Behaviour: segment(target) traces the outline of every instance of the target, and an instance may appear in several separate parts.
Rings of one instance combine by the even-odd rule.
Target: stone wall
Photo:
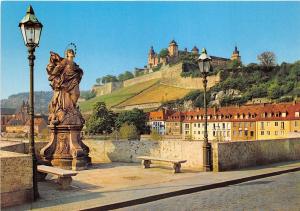
[[[182,63],[179,63],[175,65],[170,67],[167,65],[168,66],[163,66],[159,71],[151,73],[131,79],[124,81],[124,87],[130,86],[136,84],[148,81],[154,79],[161,79],[161,83],[170,86],[189,89],[203,89],[203,85],[202,78],[182,77],[181,78],[182,67]],[[220,76],[219,74],[217,75],[208,77],[208,88],[209,88],[213,86],[220,81]]]
[[[5,207],[22,204],[22,203],[27,202],[32,200],[32,189],[33,185],[32,180],[32,163],[31,156],[29,155],[12,152],[4,151],[0,150],[1,170],[1,207]]]
[[[116,90],[117,90],[123,87],[123,82],[111,82],[101,85],[95,85],[92,87],[92,91],[94,91],[98,97],[99,96],[109,94]]]
[[[162,78],[161,83],[166,85],[171,86],[188,89],[203,89],[203,83],[202,78],[182,77],[181,78],[182,67],[182,63],[178,63],[180,64],[175,65],[168,69],[163,69],[161,70],[162,74]],[[213,86],[220,81],[220,75],[218,74],[219,75],[215,75],[207,77],[208,82],[207,87],[209,88]]]
[[[139,162],[141,161],[135,158],[142,155],[149,156],[156,156],[166,158],[170,158],[185,159],[188,161],[182,165],[183,168],[200,169],[202,168],[202,141],[140,141],[136,140],[130,141],[109,141],[93,140],[85,140],[84,142],[90,149],[90,154],[93,163],[102,162]]]
[[[163,76],[162,75],[161,71],[157,71],[152,73],[151,73],[140,76],[127,80],[126,79],[123,83],[123,86],[126,87],[141,83],[151,80],[155,79],[159,79]]]
[[[296,160],[300,160],[300,138],[295,138],[293,139],[284,139],[270,140],[248,141],[244,141],[216,143],[213,144],[213,165],[214,171],[223,171],[261,165],[279,162]]]

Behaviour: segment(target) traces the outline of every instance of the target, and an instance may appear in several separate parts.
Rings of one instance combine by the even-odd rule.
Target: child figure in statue
[[[75,54],[74,49],[67,49],[65,53],[66,58],[62,58],[57,54],[53,52],[50,52],[50,61],[47,66],[48,80],[50,81],[50,85],[54,91],[53,96],[49,105],[49,118],[50,124],[59,125],[57,124],[70,125],[75,125],[73,124],[81,125],[85,122],[76,104],[80,95],[79,86],[83,73],[82,69],[73,61]]]

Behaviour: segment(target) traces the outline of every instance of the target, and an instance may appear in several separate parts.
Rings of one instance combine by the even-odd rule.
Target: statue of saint
[[[62,58],[57,54],[53,52],[50,52],[50,61],[46,69],[49,77],[50,85],[54,91],[53,96],[49,105],[49,118],[50,124],[57,125],[81,125],[85,122],[77,106],[77,102],[80,95],[79,86],[83,73],[83,71],[73,60],[75,56],[75,53],[73,49],[67,49],[65,53],[66,58]]]

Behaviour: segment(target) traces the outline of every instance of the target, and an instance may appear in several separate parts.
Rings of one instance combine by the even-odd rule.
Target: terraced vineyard
[[[117,107],[121,107],[135,105],[150,103],[160,103],[173,100],[179,99],[183,97],[188,93],[192,90],[191,89],[187,89],[170,86],[157,83],[153,86],[134,96],[116,106]]]
[[[101,102],[99,101],[105,102],[108,107],[112,107],[113,106],[121,103],[127,99],[132,97],[138,94],[144,90],[158,83],[159,81],[158,79],[154,79],[146,82],[137,84],[130,86],[122,88],[110,94],[106,95],[99,96],[86,101],[82,102],[79,103],[80,108],[83,113],[87,112],[91,112],[93,105],[97,102]]]

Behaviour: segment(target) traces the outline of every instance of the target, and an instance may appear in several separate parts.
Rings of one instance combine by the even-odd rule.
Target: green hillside
[[[135,95],[136,95],[146,89],[159,82],[159,80],[158,79],[154,79],[146,82],[141,83],[126,87],[120,89],[110,94],[99,96],[83,102],[80,102],[79,105],[82,112],[87,112],[92,110],[94,104],[97,102],[101,101],[106,103],[107,107],[111,107],[118,104]]]

